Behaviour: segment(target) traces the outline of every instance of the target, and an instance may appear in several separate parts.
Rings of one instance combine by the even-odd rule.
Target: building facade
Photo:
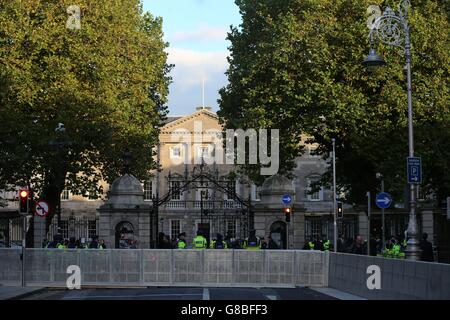
[[[237,174],[237,166],[225,163],[225,155],[217,156],[218,151],[214,139],[222,130],[217,115],[208,108],[198,108],[193,114],[180,117],[170,117],[161,129],[156,155],[161,169],[150,173],[146,181],[141,181],[143,202],[148,212],[156,221],[143,223],[152,228],[152,232],[140,233],[153,239],[139,241],[142,247],[150,247],[156,240],[157,234],[162,233],[174,239],[182,232],[186,232],[186,238],[189,244],[199,230],[212,239],[218,233],[232,238],[243,239],[248,236],[249,230],[255,229],[258,236],[266,238],[270,236],[277,242],[280,248],[300,248],[312,238],[325,236],[333,241],[333,212],[332,191],[328,188],[323,188],[311,194],[311,186],[318,181],[330,164],[320,156],[314,154],[315,145],[306,145],[306,153],[297,158],[292,180],[276,175],[268,178],[262,186],[257,186],[244,176]],[[95,235],[102,235],[100,223],[102,219],[100,207],[106,203],[107,193],[100,199],[89,199],[72,195],[70,190],[64,190],[61,199],[61,218],[58,224],[56,217],[45,237],[50,237],[60,228],[64,237],[91,238]],[[338,221],[339,232],[345,240],[354,239],[358,233],[367,238],[368,230],[366,208],[355,208],[345,205],[343,218]],[[406,209],[386,210],[386,235],[402,236],[407,227],[408,213]],[[108,233],[107,248],[120,247],[120,230],[126,230],[127,236],[142,228],[138,222],[129,221],[114,218],[116,225],[107,224],[112,231]],[[423,207],[419,219],[420,230],[429,234],[429,239],[436,241],[438,237],[435,231],[439,215],[434,209]],[[286,222],[281,199],[284,194],[291,194],[293,211],[290,222]],[[371,235],[381,235],[381,214],[374,209],[371,221]],[[15,203],[9,202],[9,212]],[[147,212],[140,210],[143,217]],[[3,225],[3,233],[8,233]]]

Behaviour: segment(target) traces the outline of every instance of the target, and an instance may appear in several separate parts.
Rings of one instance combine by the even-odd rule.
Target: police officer
[[[60,235],[59,234],[55,234],[53,237],[53,241],[49,242],[46,247],[47,248],[59,248],[57,247],[61,244],[61,240],[62,240]]]
[[[89,249],[99,249],[99,247],[98,236],[93,236],[92,240],[89,245]]]
[[[311,250],[316,250],[323,251],[323,244],[322,240],[319,236],[318,234],[316,237],[316,240],[314,242],[314,249]]]
[[[199,231],[198,230],[197,235],[193,240],[193,248],[196,249],[206,249],[207,247],[207,242],[206,238],[202,235],[201,231]]]
[[[65,249],[67,248],[66,241],[64,241],[60,242],[57,246],[57,249]]]
[[[217,239],[212,241],[210,245],[210,249],[227,249],[228,247],[226,242],[224,241],[223,240],[223,236],[221,234],[217,234]]]
[[[256,238],[256,232],[255,230],[251,230],[249,236],[244,242],[244,249],[251,250],[260,250],[261,248],[261,243],[260,238],[259,240],[257,236]]]
[[[182,233],[180,233],[178,237],[177,246],[178,249],[185,249],[186,247],[186,243],[185,239],[186,233],[184,232]]]
[[[331,247],[331,241],[324,236],[323,239],[322,243],[323,249],[323,251],[329,251]]]
[[[313,237],[310,237],[310,240],[304,244],[303,249],[304,250],[313,250],[315,249],[315,245],[313,241]]]

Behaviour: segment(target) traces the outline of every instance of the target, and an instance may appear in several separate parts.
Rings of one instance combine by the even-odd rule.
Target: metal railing
[[[26,284],[36,286],[65,287],[68,276],[67,268],[72,265],[79,266],[81,271],[81,285],[88,286],[199,286],[275,287],[310,286],[323,287],[328,285],[328,253],[316,251],[298,251],[264,250],[256,251],[242,250],[87,250],[27,249],[26,256]],[[0,284],[9,285],[21,285],[21,269],[20,250],[10,249],[0,249]]]

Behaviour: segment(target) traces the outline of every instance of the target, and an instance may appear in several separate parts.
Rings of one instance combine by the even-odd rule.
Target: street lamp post
[[[385,233],[386,235],[385,228],[385,209],[383,208],[381,208],[382,216],[381,236],[382,242],[382,248],[386,247],[385,246]],[[384,193],[384,178],[382,174],[381,173],[377,173],[376,175],[377,179],[380,179],[381,181],[381,193]]]
[[[336,142],[334,138],[332,139],[333,149],[333,207],[334,227],[334,235],[333,239],[334,243],[334,252],[337,252],[337,213],[336,206],[337,208],[336,200],[337,196],[336,187],[336,169],[335,142]]]
[[[408,96],[408,123],[409,157],[414,157],[413,113],[412,104],[411,58],[410,28],[408,21],[408,12],[411,6],[410,0],[402,0],[399,5],[398,14],[388,6],[383,14],[376,19],[370,32],[371,45],[373,44],[374,36],[377,36],[381,42],[387,45],[399,47],[404,49],[406,61]],[[412,260],[419,260],[421,251],[419,246],[416,210],[416,200],[415,185],[410,182],[410,197],[409,220],[407,232],[408,240],[408,246],[406,252],[406,258]],[[372,46],[368,55],[362,64],[368,67],[378,67],[385,64],[382,58],[376,54],[375,50]]]

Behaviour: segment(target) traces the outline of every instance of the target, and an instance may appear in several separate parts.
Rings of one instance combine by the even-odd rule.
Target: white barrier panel
[[[22,266],[20,258],[21,256],[21,249],[1,248],[0,251],[0,284],[7,285],[21,285]]]
[[[27,249],[26,258],[26,284],[31,285],[65,287],[68,276],[67,268],[72,265],[79,266],[81,271],[81,284],[87,286],[237,286],[246,287],[283,286],[326,286],[328,267],[326,258],[327,253],[314,251],[248,250],[101,250],[79,249],[74,250],[46,249]],[[21,285],[21,270],[20,249],[0,249],[0,284]]]

